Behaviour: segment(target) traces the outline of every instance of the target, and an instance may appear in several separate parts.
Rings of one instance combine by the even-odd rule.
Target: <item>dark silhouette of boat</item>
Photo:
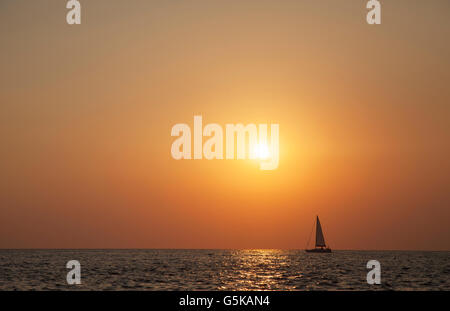
[[[318,216],[316,216],[316,233],[315,248],[311,249],[305,249],[306,252],[311,253],[331,253],[331,249],[326,245],[321,225]]]

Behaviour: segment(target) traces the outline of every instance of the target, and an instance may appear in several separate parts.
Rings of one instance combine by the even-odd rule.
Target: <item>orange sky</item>
[[[327,242],[335,249],[421,249],[450,250],[450,40],[449,1],[383,1],[381,26],[365,24],[365,1],[277,1],[273,0],[181,1],[82,1],[82,25],[70,26],[65,23],[65,2],[56,0],[22,1],[1,1],[0,7],[0,248],[305,248],[316,213],[320,216]],[[280,164],[276,171],[261,171],[254,160],[177,161],[171,158],[171,127],[178,122],[193,125],[193,115],[203,115],[203,123],[280,123]]]

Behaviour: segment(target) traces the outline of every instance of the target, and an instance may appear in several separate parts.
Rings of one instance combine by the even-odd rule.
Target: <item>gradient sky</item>
[[[82,25],[67,26],[65,0],[0,0],[0,248],[305,248],[316,213],[320,216],[327,242],[335,249],[413,249],[450,250],[450,2],[446,0],[406,0],[382,1],[382,24],[374,27],[365,23],[366,1],[191,0],[127,1],[110,0],[82,1]],[[280,123],[280,162],[278,170],[262,172],[252,160],[176,161],[170,157],[171,127],[177,123],[193,123],[193,116],[202,114],[204,123]]]

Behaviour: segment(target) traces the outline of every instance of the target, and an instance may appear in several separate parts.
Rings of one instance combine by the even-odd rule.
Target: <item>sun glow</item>
[[[269,156],[269,149],[266,143],[259,143],[254,146],[254,148],[253,153],[257,159],[267,159]]]

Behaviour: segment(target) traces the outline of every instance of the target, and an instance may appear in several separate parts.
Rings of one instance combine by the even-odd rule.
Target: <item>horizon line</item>
[[[0,247],[0,251],[7,250],[274,250],[297,251],[306,251],[302,248],[4,248]],[[450,252],[450,249],[434,249],[430,250],[418,249],[333,249],[333,251],[368,251],[366,252],[375,251],[380,251],[387,252],[389,251],[410,252],[414,251],[419,252]]]

